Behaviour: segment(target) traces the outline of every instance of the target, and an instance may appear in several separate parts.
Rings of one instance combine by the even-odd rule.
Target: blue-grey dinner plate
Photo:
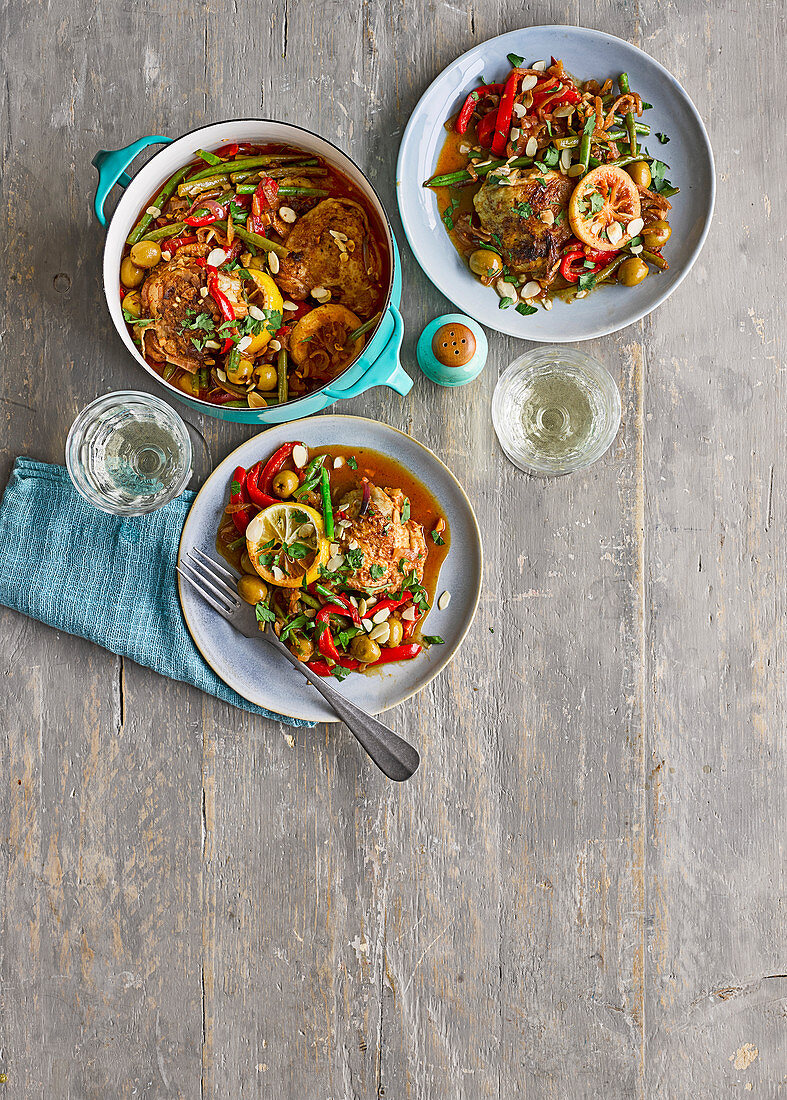
[[[488,327],[513,336],[541,342],[572,342],[599,337],[616,331],[647,315],[668,297],[688,274],[705,241],[714,207],[715,183],[713,155],[703,122],[685,90],[665,68],[634,45],[605,33],[573,26],[537,26],[510,32],[477,45],[448,66],[429,86],[413,112],[401,142],[397,168],[397,196],[403,224],[410,246],[426,275],[454,305]],[[453,246],[441,222],[434,193],[421,184],[433,174],[445,136],[444,123],[460,106],[467,94],[485,78],[488,82],[502,79],[510,69],[509,52],[524,57],[527,64],[555,55],[577,78],[605,80],[627,71],[631,87],[654,106],[642,115],[651,128],[651,137],[640,139],[651,154],[669,164],[668,178],[682,190],[673,199],[669,219],[673,232],[664,252],[671,269],[657,275],[654,270],[638,287],[606,286],[571,305],[556,300],[553,310],[523,317],[512,308],[501,310],[496,292],[479,284]],[[669,135],[669,144],[659,144],[657,131]]]
[[[216,534],[227,501],[231,475],[238,465],[248,468],[271,455],[283,443],[297,439],[311,449],[335,444],[372,449],[394,458],[429,489],[441,505],[450,529],[450,548],[439,574],[437,594],[447,591],[452,595],[446,609],[441,611],[434,605],[426,621],[426,633],[442,636],[446,644],[430,646],[414,660],[387,666],[367,674],[352,675],[337,686],[341,692],[373,715],[403,702],[427,685],[453,657],[472,623],[479,599],[482,567],[482,546],[477,522],[470,502],[454,476],[431,451],[402,432],[370,419],[339,415],[323,415],[273,427],[242,444],[217,467],[198,494],[186,518],[178,558],[193,546],[217,559]],[[179,594],[187,627],[203,657],[220,678],[249,701],[290,717],[315,721],[337,721],[334,713],[302,676],[261,640],[242,637],[178,578]]]

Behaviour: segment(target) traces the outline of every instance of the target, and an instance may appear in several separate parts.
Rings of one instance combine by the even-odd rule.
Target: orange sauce
[[[459,151],[461,146],[473,146],[477,144],[476,128],[471,122],[465,134],[457,134],[453,129],[446,131],[446,137],[435,167],[434,175],[443,175],[465,169],[468,163],[468,155]],[[434,189],[441,218],[452,203],[458,200],[458,204],[453,210],[454,219],[462,213],[474,213],[473,197],[480,188],[482,181],[458,188],[443,187]],[[451,230],[445,228],[454,246],[463,257],[467,258],[473,250]]]

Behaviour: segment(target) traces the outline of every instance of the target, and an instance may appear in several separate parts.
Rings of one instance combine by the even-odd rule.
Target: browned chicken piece
[[[572,235],[567,214],[568,203],[576,182],[554,171],[533,170],[519,175],[515,184],[499,186],[487,178],[472,200],[483,228],[501,248],[504,261],[512,273],[537,275],[548,274],[559,260],[560,250]],[[539,216],[549,210],[555,220],[548,225]]]
[[[672,205],[665,197],[641,185],[637,185],[641,207],[641,215],[646,227],[650,225],[655,221],[665,219]]]
[[[345,513],[350,524],[337,531],[337,539],[342,553],[359,548],[363,551],[363,564],[346,582],[352,587],[384,591],[398,589],[403,583],[403,574],[399,567],[401,561],[405,572],[414,570],[420,583],[422,579],[428,550],[422,525],[411,519],[402,521],[402,510],[406,499],[401,489],[393,488],[381,489],[370,483],[370,500],[367,512],[362,516],[357,515],[364,495],[362,489],[353,490],[346,494],[339,503],[337,511]],[[343,521],[338,517],[337,526]]]
[[[277,281],[283,292],[296,301],[305,300],[314,288],[324,288],[331,292],[331,300],[344,305],[365,319],[372,313],[381,295],[381,260],[364,209],[350,199],[327,198],[297,220],[287,238],[290,255],[281,259]]]
[[[144,337],[146,350],[172,364],[194,373],[204,366],[207,357],[215,357],[215,349],[197,349],[192,341],[192,336],[204,336],[204,333],[189,329],[188,325],[193,319],[195,313],[209,312],[217,326],[223,322],[213,298],[201,296],[200,291],[206,284],[205,269],[198,266],[193,256],[179,254],[170,261],[158,265],[141,287],[141,298],[145,317],[153,318],[154,324],[146,328]],[[243,299],[240,279],[233,275],[220,272],[218,278],[219,288],[230,300],[238,317],[245,316],[247,308]]]

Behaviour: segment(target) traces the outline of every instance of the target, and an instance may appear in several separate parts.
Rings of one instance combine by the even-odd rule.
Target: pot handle
[[[403,320],[397,308],[391,305],[388,312],[392,322],[392,331],[384,348],[359,380],[346,388],[328,387],[323,390],[324,394],[333,400],[350,398],[359,395],[371,387],[384,385],[390,387],[403,397],[412,389],[413,381],[402,366],[399,357],[403,336]]]
[[[99,177],[93,205],[96,217],[102,226],[106,226],[106,216],[104,212],[104,205],[112,189],[117,184],[125,189],[132,178],[124,171],[132,161],[142,150],[151,145],[170,143],[173,139],[168,137],[151,135],[140,139],[126,147],[115,150],[99,150],[91,162],[98,172]]]

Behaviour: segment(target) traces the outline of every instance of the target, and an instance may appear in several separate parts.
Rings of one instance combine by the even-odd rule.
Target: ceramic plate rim
[[[200,499],[214,479],[226,478],[228,471],[238,465],[237,458],[239,453],[269,433],[295,433],[328,420],[337,420],[368,423],[376,429],[402,436],[426,454],[427,461],[436,463],[455,486],[470,521],[470,527],[475,537],[475,549],[478,555],[478,572],[472,579],[471,607],[458,633],[452,641],[445,656],[441,656],[429,670],[429,675],[417,687],[406,688],[393,699],[377,709],[369,709],[369,714],[380,714],[407,701],[429,685],[455,657],[474,622],[480,600],[484,562],[481,532],[473,506],[464,488],[450,469],[429,447],[400,429],[369,417],[337,413],[326,413],[268,427],[239,444],[218,464],[197,492],[186,516],[178,546],[177,563],[181,562],[192,516],[198,515]],[[250,699],[235,683],[230,683],[215,665],[196,637],[187,609],[188,603],[184,599],[182,577],[176,572],[179,601],[183,617],[192,640],[206,663],[221,680],[245,699],[284,717],[302,721],[322,723],[340,721],[336,716],[315,718],[292,712],[279,703],[262,703]],[[391,456],[400,462],[396,455]]]
[[[540,343],[575,342],[603,337],[619,331],[649,315],[677,289],[689,273],[703,248],[712,221],[716,195],[716,177],[714,156],[705,125],[693,101],[678,80],[660,62],[631,42],[603,31],[567,24],[543,24],[515,29],[487,39],[458,56],[435,76],[419,99],[410,116],[401,141],[396,165],[396,191],[400,217],[409,246],[423,271],[439,291],[458,308],[492,329],[517,338]],[[454,273],[442,278],[436,254],[430,258],[428,249],[414,232],[402,197],[405,189],[417,188],[419,195],[422,190],[421,181],[405,174],[405,162],[416,155],[409,147],[415,142],[417,129],[432,112],[431,99],[439,82],[456,69],[472,61],[493,43],[502,44],[516,38],[521,46],[524,35],[558,32],[570,34],[587,43],[602,40],[607,44],[618,45],[639,55],[645,64],[651,66],[669,83],[692,117],[702,138],[702,148],[699,155],[706,158],[710,181],[702,230],[683,267],[668,286],[642,307],[634,308],[625,320],[592,326],[593,317],[589,314],[587,331],[568,337],[553,336],[540,332],[524,332],[500,310],[500,317],[490,317],[490,309],[471,305],[473,300],[457,302],[457,282]],[[554,309],[549,316],[556,317]]]

